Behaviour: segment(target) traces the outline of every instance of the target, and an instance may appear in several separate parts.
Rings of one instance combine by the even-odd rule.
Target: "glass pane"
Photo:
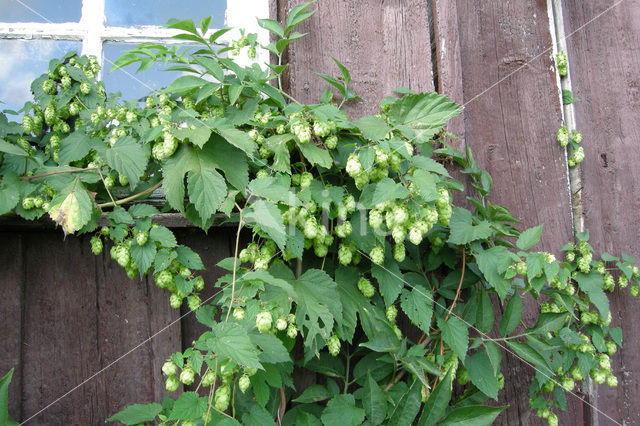
[[[79,22],[81,17],[82,0],[66,0],[62,1],[50,0],[0,0],[0,22],[27,22],[50,23]]]
[[[0,105],[0,109],[10,109],[17,110],[21,108],[25,102],[32,99],[30,87],[32,81],[47,71],[50,59],[61,57],[69,51],[81,52],[81,43],[69,41],[35,40],[14,40],[0,39],[0,86],[0,101],[5,102]]]
[[[105,9],[107,25],[112,26],[164,25],[170,18],[183,19],[192,19],[197,25],[202,17],[213,16],[209,28],[220,28],[224,27],[226,4],[227,0],[135,0],[106,0]]]
[[[180,71],[161,71],[170,65],[164,65],[160,63],[154,63],[149,69],[136,73],[140,63],[136,63],[111,72],[114,61],[128,50],[134,48],[138,44],[118,43],[105,43],[103,46],[104,60],[103,73],[103,79],[107,93],[111,93],[120,92],[123,100],[129,100],[140,99],[144,97],[154,90],[158,90],[167,86],[183,73]]]

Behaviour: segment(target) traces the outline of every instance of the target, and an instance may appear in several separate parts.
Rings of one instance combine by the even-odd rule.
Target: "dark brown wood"
[[[109,416],[121,410],[132,403],[147,403],[161,400],[164,393],[164,381],[160,369],[163,362],[173,353],[181,350],[179,311],[171,308],[168,303],[168,293],[154,285],[152,278],[148,277],[129,280],[124,271],[109,255],[106,249],[101,255],[95,258],[97,271],[96,280],[98,295],[98,342],[100,350],[101,368],[107,368],[96,380],[102,386],[101,395],[102,410]],[[160,331],[166,326],[171,324],[166,330]]]
[[[15,369],[9,389],[8,408],[10,416],[17,421],[22,417],[21,399],[22,379],[22,296],[24,280],[24,270],[22,253],[23,249],[22,238],[20,234],[11,232],[0,232],[0,263],[3,272],[0,278],[0,291],[2,295],[0,299],[0,317],[2,321],[0,328],[0,377],[5,375],[11,368]]]
[[[471,147],[480,166],[489,171],[493,178],[494,186],[490,201],[508,207],[515,216],[522,219],[525,227],[545,222],[541,246],[537,248],[558,253],[559,249],[572,235],[567,175],[563,154],[555,141],[555,132],[562,121],[557,89],[549,55],[541,53],[552,46],[545,2],[483,2],[460,0],[453,6],[448,2],[436,2],[435,22],[438,29],[440,92],[459,94],[460,77],[464,104],[465,142]],[[498,424],[536,423],[528,407],[528,389],[533,370],[509,355],[503,372],[506,377],[506,388],[500,400],[510,404],[510,408],[498,418]],[[569,413],[561,417],[561,424],[573,424],[582,408],[579,400],[569,397]],[[524,321],[531,325],[535,308],[531,306],[525,312]],[[459,42],[460,67],[458,72],[456,46]],[[451,49],[453,56],[447,59],[447,48]]]
[[[395,88],[406,87],[416,91],[428,91],[434,89],[432,71],[427,2],[416,0],[358,0],[346,2],[342,1],[321,0],[316,3],[318,10],[314,16],[300,26],[298,30],[308,35],[289,46],[288,55],[289,66],[285,82],[287,91],[295,98],[304,103],[316,103],[327,84],[313,73],[318,72],[331,75],[340,75],[339,70],[331,58],[335,58],[350,70],[354,91],[364,99],[347,106],[346,110],[353,116],[360,116],[377,112],[379,103],[386,95],[392,95]],[[280,0],[288,11],[302,0]]]
[[[640,114],[640,3],[632,1],[622,2],[608,10],[614,3],[591,0],[580,1],[571,0],[564,2],[565,33],[572,34],[567,40],[574,96],[582,99],[575,104],[577,127],[584,135],[583,189],[586,227],[590,230],[590,242],[598,252],[606,251],[616,255],[625,252],[640,259],[640,241],[638,230],[640,219],[640,155],[638,121]],[[598,387],[597,407],[622,424],[640,424],[640,392],[638,376],[640,369],[640,342],[637,325],[640,314],[640,303],[628,295],[628,290],[617,290],[612,297],[613,326],[622,326],[624,335],[624,347],[613,359],[614,372],[619,378],[618,388]],[[599,425],[612,424],[604,416],[599,415]]]
[[[64,241],[60,233],[43,232],[23,234],[25,278],[24,286],[23,383],[23,420],[28,418],[82,382],[100,369],[97,298],[95,280],[95,264],[89,260],[91,256],[86,238],[70,238]],[[32,420],[29,424],[58,425],[81,424],[95,424],[103,421],[106,413],[99,409],[102,397],[98,380],[91,380]]]

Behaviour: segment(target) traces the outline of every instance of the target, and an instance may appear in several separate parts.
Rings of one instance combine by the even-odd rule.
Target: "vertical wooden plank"
[[[121,410],[132,403],[147,403],[155,401],[161,401],[164,394],[164,381],[160,369],[162,364],[172,353],[180,350],[180,325],[179,321],[147,342],[147,340],[161,329],[177,319],[178,311],[171,309],[168,303],[168,293],[156,287],[153,283],[153,279],[147,277],[130,280],[123,269],[109,256],[108,247],[95,260],[97,268],[96,280],[98,291],[98,342],[100,353],[101,368],[114,364],[96,378],[102,389],[101,401],[104,405],[105,418]],[[131,353],[127,353],[136,346],[140,346]]]
[[[63,236],[57,232],[23,233],[25,269],[26,273],[24,299],[23,404],[23,419],[28,418],[99,370],[100,362],[97,340],[98,334],[97,319],[98,315],[95,276],[95,265],[91,258],[88,241],[82,238],[69,238],[63,241]],[[96,424],[104,421],[99,382],[92,380],[74,392],[65,397],[32,420],[29,424],[63,425],[76,424]]]
[[[23,250],[22,239],[19,233],[11,232],[0,232],[0,265],[2,265],[2,274],[0,278],[0,317],[2,321],[0,327],[0,377],[5,375],[13,367],[14,371],[8,395],[8,406],[9,414],[16,422],[22,418],[21,401],[22,377],[22,361],[21,357],[22,343],[22,298],[24,271],[22,254]]]
[[[406,87],[416,91],[428,91],[433,89],[427,2],[416,0],[357,0],[346,2],[321,0],[316,3],[318,10],[314,16],[300,26],[298,30],[308,35],[290,45],[288,60],[289,66],[285,80],[286,88],[293,97],[304,103],[316,103],[327,84],[313,72],[320,72],[331,75],[339,75],[339,71],[330,57],[336,58],[350,70],[354,91],[365,100],[347,106],[346,110],[355,117],[378,112],[380,99],[393,94],[393,88]],[[303,0],[280,0],[287,11]],[[279,19],[286,17],[284,12]]]
[[[581,100],[574,104],[577,126],[584,136],[585,161],[582,166],[583,198],[586,226],[590,231],[590,242],[598,252],[605,251],[619,255],[621,251],[640,259],[640,240],[638,230],[640,218],[640,156],[638,119],[640,112],[640,1],[609,2],[567,0],[564,4],[565,32],[571,35],[567,40],[570,69],[574,93]],[[612,297],[613,326],[621,326],[624,334],[624,347],[613,359],[613,370],[619,380],[618,388],[598,387],[597,407],[622,424],[640,424],[640,383],[638,376],[640,369],[640,342],[638,338],[637,319],[640,315],[640,305],[637,300],[628,296],[628,290],[617,290]],[[611,424],[610,420],[600,414],[598,424]]]
[[[439,36],[452,43],[458,36],[460,45],[460,72],[456,75],[456,57],[447,60],[439,59],[445,71],[450,68],[451,78],[442,80],[440,90],[446,93],[449,88],[456,93],[457,78],[462,78],[462,91],[465,108],[465,141],[472,149],[479,164],[492,174],[494,186],[490,201],[510,208],[515,217],[522,218],[524,227],[544,223],[543,244],[536,248],[558,253],[559,249],[572,235],[567,175],[563,154],[555,140],[555,133],[561,122],[561,113],[550,54],[540,54],[552,46],[546,4],[540,1],[515,2],[458,0],[454,7],[447,2],[436,2],[436,16],[434,20],[440,28]],[[497,419],[500,424],[536,423],[528,407],[528,386],[533,372],[531,368],[509,355],[503,372],[506,377],[506,388],[501,399],[511,407]],[[579,399],[568,397],[569,412],[560,416],[562,424],[574,424],[583,411]],[[531,305],[524,317],[525,323],[532,324],[534,311]],[[449,21],[457,15],[457,23]],[[441,49],[439,56],[448,53]]]

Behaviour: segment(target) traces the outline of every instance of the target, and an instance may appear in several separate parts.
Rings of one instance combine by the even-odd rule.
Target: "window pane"
[[[5,103],[0,105],[0,109],[10,109],[17,110],[21,108],[25,102],[32,99],[30,87],[32,81],[47,71],[50,59],[61,57],[69,51],[81,52],[81,43],[68,41],[36,40],[0,40],[0,88],[0,101]]]
[[[82,0],[66,0],[62,1],[50,0],[0,0],[0,22],[28,22],[51,23],[76,22],[80,21],[82,5]]]
[[[112,72],[110,71],[114,61],[128,50],[134,48],[137,44],[117,43],[105,43],[103,48],[104,56],[103,79],[107,93],[121,92],[122,100],[129,100],[140,99],[144,97],[154,90],[158,90],[167,86],[183,73],[179,71],[161,71],[168,66],[159,63],[154,63],[149,69],[136,73],[139,63],[133,64],[119,69]]]
[[[105,7],[107,25],[116,26],[164,25],[170,18],[183,19],[193,19],[197,26],[200,19],[209,16],[213,16],[209,28],[220,28],[224,27],[226,4],[227,0],[110,0],[106,0]]]

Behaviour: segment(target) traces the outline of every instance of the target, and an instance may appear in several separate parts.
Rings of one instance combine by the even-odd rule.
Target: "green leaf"
[[[287,238],[286,231],[280,211],[274,204],[258,198],[250,207],[244,217],[247,222],[256,224],[264,231],[268,234],[270,238],[274,240],[281,250],[284,250]]]
[[[506,247],[500,246],[495,246],[487,250],[483,250],[475,253],[476,262],[486,281],[489,285],[495,289],[503,302],[510,289],[512,281],[504,278],[504,274],[508,268],[512,265],[513,261],[518,261],[519,257],[509,251]]]
[[[443,176],[449,176],[447,169],[443,165],[431,158],[423,156],[411,156],[411,163],[418,168],[426,171],[433,172],[439,174]]]
[[[147,241],[146,245],[140,246],[136,244],[132,244],[130,251],[132,259],[136,262],[139,271],[141,276],[143,276],[146,274],[153,263],[156,253],[156,246],[154,242]]]
[[[365,412],[367,420],[374,426],[381,424],[386,419],[387,405],[387,398],[383,390],[371,376],[370,372],[367,372],[367,377],[364,385],[362,389],[362,402]]]
[[[522,316],[523,306],[522,299],[518,291],[515,291],[508,301],[499,325],[499,331],[501,335],[505,336],[514,331],[520,323]]]
[[[460,360],[464,361],[465,359],[469,343],[468,327],[460,318],[451,315],[446,322],[444,318],[438,317],[437,321],[438,325],[441,330],[444,342],[450,347]]]
[[[530,228],[522,232],[517,240],[516,245],[519,249],[524,250],[528,250],[539,242],[543,226],[541,223],[540,225]]]
[[[253,404],[249,410],[249,411],[242,414],[242,419],[243,423],[247,426],[254,426],[252,425],[261,426],[275,426],[275,423],[270,413],[264,408],[257,404]]]
[[[9,417],[8,408],[8,389],[13,375],[14,369],[12,368],[0,381],[0,424],[11,426],[18,424]]]
[[[414,325],[418,326],[424,333],[429,333],[433,311],[433,298],[430,291],[421,287],[416,287],[410,291],[406,289],[402,289],[401,304],[402,309]]]
[[[224,82],[224,72],[217,60],[204,56],[197,55],[191,56],[195,62],[201,66],[212,76],[219,82]]]
[[[262,351],[259,356],[259,361],[263,363],[269,363],[273,364],[285,362],[290,362],[291,360],[289,353],[280,339],[272,335],[251,333],[249,336],[253,344],[258,346]]]
[[[380,292],[383,297],[386,306],[393,304],[403,289],[404,283],[403,276],[400,270],[398,263],[394,261],[387,261],[383,266],[377,265],[372,266],[371,271],[372,276],[377,280]]]
[[[214,118],[206,121],[206,124],[210,125],[219,135],[232,145],[243,151],[252,158],[254,155],[258,145],[249,137],[247,133],[239,130],[234,127],[233,124],[226,120],[221,118]]]
[[[0,152],[4,152],[10,154],[25,157],[29,156],[29,154],[21,147],[17,145],[12,144],[1,139],[0,140]]]
[[[300,201],[294,193],[290,189],[288,185],[284,185],[282,181],[274,177],[265,177],[263,178],[257,178],[250,182],[247,189],[251,194],[277,202],[281,202],[290,206],[297,206],[301,205]]]
[[[118,421],[126,425],[135,425],[146,422],[153,422],[158,414],[162,411],[162,406],[157,403],[152,403],[148,404],[135,404],[130,406],[108,418],[107,421]]]
[[[575,279],[578,283],[580,289],[588,295],[590,300],[596,307],[603,318],[607,318],[609,314],[609,302],[607,297],[602,288],[604,284],[603,276],[593,269],[588,275],[586,275],[580,272],[577,273]]]
[[[87,135],[79,131],[75,131],[60,141],[60,149],[58,157],[59,163],[61,165],[69,164],[74,161],[80,160],[87,156],[91,150],[97,145],[97,140],[91,138]]]
[[[306,10],[316,1],[314,0],[298,5],[291,9],[287,17],[286,23],[286,27],[287,33],[291,31],[294,27],[298,25],[302,22],[307,19],[315,13],[317,9],[310,11]]]
[[[49,215],[53,221],[62,226],[65,235],[76,232],[84,226],[91,220],[94,207],[94,201],[77,177],[73,182],[57,195],[50,203]]]
[[[354,396],[351,394],[340,394],[342,395],[337,395],[328,402],[326,407],[322,413],[321,419],[324,425],[329,426],[356,426],[361,424],[365,418],[365,411],[361,408],[356,407]]]
[[[227,193],[226,183],[223,177],[217,172],[212,164],[208,161],[206,157],[198,155],[199,163],[189,171],[187,179],[187,184],[189,196],[189,200],[193,203],[201,218],[205,222],[217,211],[226,197]]]
[[[170,251],[166,249],[162,249],[157,252],[156,257],[154,263],[154,272],[158,272],[162,270],[166,269],[170,266],[171,262],[177,258],[177,255],[175,251]]]
[[[491,425],[500,413],[507,408],[506,406],[502,407],[492,407],[480,405],[474,406],[467,406],[460,408],[454,410],[445,417],[442,421],[437,424],[440,426],[487,426]]]
[[[497,400],[498,390],[498,381],[491,362],[485,350],[478,350],[470,357],[466,359],[465,366],[468,371],[472,383],[482,392],[489,397]]]
[[[19,188],[20,180],[14,173],[8,173],[3,176],[2,188],[0,188],[0,216],[10,212],[21,200]]]
[[[379,141],[385,138],[391,130],[384,120],[380,118],[373,116],[365,116],[355,121],[354,123],[361,132],[364,138],[374,141]]]
[[[331,398],[332,394],[322,385],[315,384],[310,386],[306,388],[302,394],[297,398],[292,400],[295,402],[304,403],[313,403],[325,400]]]
[[[282,135],[275,135],[266,139],[266,144],[274,153],[274,161],[272,166],[275,171],[286,173],[290,173],[290,154],[287,143],[293,136],[289,133]]]
[[[133,225],[135,222],[131,214],[126,211],[123,207],[119,206],[115,206],[111,212],[106,213],[106,215],[109,219],[111,224],[120,223],[122,224]]]
[[[434,177],[431,173],[424,170],[418,169],[413,174],[409,179],[412,182],[416,185],[420,192],[421,197],[427,202],[437,200],[440,196],[437,190],[436,181]]]
[[[553,313],[549,312],[547,313],[543,313],[539,315],[533,328],[527,330],[528,333],[543,334],[541,333],[552,332],[560,330],[565,323],[569,320],[569,313]]]
[[[177,242],[175,236],[172,231],[167,228],[163,226],[158,225],[151,228],[149,236],[152,240],[159,243],[162,247],[172,248],[176,246]]]
[[[259,352],[248,336],[246,330],[237,323],[216,323],[213,328],[213,332],[203,334],[196,344],[196,349],[206,350],[210,350],[222,358],[226,357],[231,359],[240,365],[252,368],[263,368],[258,359]]]
[[[104,157],[108,165],[128,178],[130,185],[135,186],[146,169],[149,158],[142,145],[136,141],[132,136],[125,136],[117,140],[113,147],[107,148]]]
[[[414,95],[408,95],[401,98],[392,104],[388,113],[391,123],[396,126],[402,126],[410,128],[415,134],[418,142],[425,142],[429,140],[442,129],[448,120],[459,114],[462,108],[445,96],[431,92]]]
[[[208,142],[212,132],[210,128],[204,127],[196,127],[195,129],[187,128],[181,128],[173,129],[172,133],[178,140],[183,141],[189,141],[200,148],[201,148]]]
[[[390,417],[389,424],[392,425],[410,425],[413,421],[418,413],[421,405],[421,389],[423,385],[420,380],[415,380],[412,385],[404,394],[396,405]]]
[[[494,319],[494,314],[495,316],[493,305],[487,291],[483,289],[479,294],[479,302],[477,306],[476,315],[476,320],[477,328],[483,333],[489,333],[493,327]]]
[[[190,248],[186,246],[176,246],[175,250],[177,254],[177,260],[183,265],[193,270],[204,270],[205,268],[199,255]]]
[[[328,151],[319,147],[312,143],[300,144],[299,142],[298,146],[304,157],[313,165],[318,165],[327,168],[331,168],[333,161]]]
[[[129,212],[131,216],[136,217],[148,217],[160,213],[157,208],[148,204],[135,204],[129,208]]]
[[[281,25],[277,21],[270,19],[262,19],[258,18],[257,21],[259,26],[266,29],[281,38],[284,37],[284,31]]]
[[[511,350],[519,357],[531,364],[547,378],[554,377],[554,374],[543,356],[536,350],[529,345],[529,344],[517,341],[506,341],[506,343]]]
[[[246,154],[239,149],[227,142],[218,135],[214,134],[208,144],[204,147],[204,151],[207,153],[208,159],[215,163],[217,168],[222,170],[229,183],[239,190],[243,192],[249,181],[249,170]]]
[[[201,87],[209,82],[202,78],[190,75],[185,75],[179,77],[175,80],[166,88],[164,89],[164,93],[184,94]]]
[[[367,184],[363,189],[359,201],[365,208],[373,208],[378,204],[397,199],[404,200],[409,196],[409,191],[404,185],[397,183],[391,178],[386,178],[377,183]]]
[[[450,234],[448,242],[453,244],[462,245],[481,239],[485,239],[491,236],[492,232],[490,223],[486,221],[482,221],[477,225],[473,225],[471,212],[463,208],[458,207],[454,207],[452,215],[450,219]]]
[[[453,376],[453,369],[450,368],[445,378],[438,383],[429,396],[424,406],[421,417],[418,422],[418,426],[433,426],[445,413],[451,399],[452,384]]]
[[[201,397],[195,392],[183,392],[175,402],[168,420],[186,420],[199,419],[207,410],[207,397]]]

